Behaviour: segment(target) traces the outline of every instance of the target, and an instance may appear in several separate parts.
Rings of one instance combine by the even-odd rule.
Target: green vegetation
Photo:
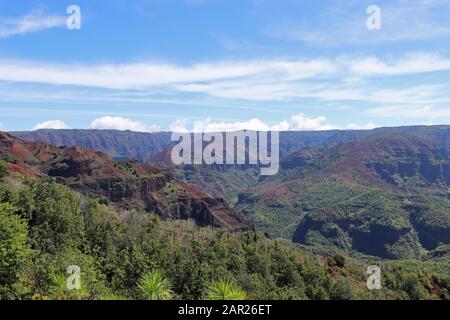
[[[2,161],[1,159],[0,161],[0,178],[2,178],[6,176],[7,174],[8,176],[8,168],[6,162]]]
[[[241,196],[236,208],[258,227],[274,237],[280,237],[320,249],[330,254],[341,253],[354,256],[360,254],[375,256],[387,259],[425,258],[432,251],[441,245],[450,244],[450,202],[448,195],[450,160],[449,153],[441,150],[438,146],[414,136],[393,131],[373,135],[367,138],[321,150],[307,147],[281,160],[281,170],[279,174],[260,181],[257,186]]]
[[[132,175],[136,177],[139,177],[138,173],[136,171],[133,166],[133,162],[129,161],[118,161],[115,163],[115,167],[116,167],[127,172]]]
[[[0,299],[295,299],[425,299],[449,298],[450,282],[448,260],[440,256],[440,260],[432,263],[409,261],[385,264],[383,276],[385,288],[379,291],[369,291],[366,287],[366,267],[374,262],[334,256],[330,260],[291,243],[271,240],[258,232],[241,232],[233,234],[219,229],[200,228],[191,221],[180,220],[164,221],[151,214],[138,212],[119,212],[87,196],[81,196],[68,188],[51,181],[29,180],[11,177],[0,182]],[[67,267],[75,264],[81,268],[81,289],[67,290]]]
[[[304,244],[314,246],[332,254],[340,252],[350,255],[358,253],[393,259],[420,258],[427,255],[427,250],[433,250],[440,245],[449,243],[450,217],[450,200],[431,196],[420,196],[409,194],[401,194],[375,187],[356,187],[341,179],[330,176],[321,180],[309,181],[293,181],[283,185],[286,191],[278,193],[279,187],[268,185],[269,191],[265,190],[242,199],[237,209],[255,223],[256,227],[276,237],[286,238]]]
[[[18,281],[18,270],[27,257],[29,252],[27,245],[27,226],[25,221],[15,214],[15,208],[7,203],[0,203],[0,277],[1,281],[0,286],[0,295],[3,296],[7,288],[11,286]]]
[[[230,280],[222,280],[218,281],[214,281],[209,285],[207,289],[206,299],[211,300],[246,300],[247,296],[245,292]]]
[[[171,285],[169,279],[165,278],[161,271],[155,270],[142,276],[138,284],[138,286],[142,293],[144,299],[149,300],[169,300],[172,298],[173,294],[171,290]]]
[[[237,203],[238,199],[238,194],[245,189],[256,185],[259,176],[255,168],[250,168],[235,166],[198,166],[188,165],[186,166],[173,168],[173,171],[177,179],[183,180],[210,195],[224,198],[229,204],[233,205]]]

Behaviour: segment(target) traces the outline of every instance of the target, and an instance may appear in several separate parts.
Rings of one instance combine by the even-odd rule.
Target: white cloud
[[[47,129],[69,129],[68,125],[64,122],[60,120],[49,120],[35,125],[32,130]]]
[[[291,116],[291,121],[286,121],[286,120],[274,125],[270,125],[257,118],[254,118],[247,121],[225,122],[214,122],[209,118],[199,121],[195,121],[192,129],[188,129],[188,121],[185,119],[178,119],[170,126],[170,130],[176,132],[224,132],[244,130],[267,131],[307,131],[330,130],[337,129],[340,127],[338,126],[326,123],[326,118],[322,116],[314,118],[310,118],[302,114]]]
[[[223,122],[215,122],[208,118],[198,121],[191,122],[186,119],[177,119],[169,125],[169,131],[182,133],[189,132],[224,132],[244,130],[267,131],[319,131],[340,129],[344,129],[338,125],[328,124],[325,116],[313,117],[308,117],[303,114],[292,115],[291,120],[284,120],[278,123],[271,125],[257,118],[253,118],[247,121]],[[147,125],[141,122],[122,117],[104,116],[93,120],[89,128],[93,129],[128,130],[138,132],[157,132],[161,131],[161,127],[157,125]],[[51,120],[34,125],[33,130],[44,129],[69,129],[69,126],[60,120]],[[344,128],[352,130],[372,129],[377,126],[372,123],[368,123],[362,125],[351,123],[344,127]]]
[[[385,102],[385,96],[389,99],[397,97],[397,100],[405,98],[405,102],[411,102],[411,97],[422,97],[431,90],[419,91],[419,86],[391,91],[380,89],[370,91],[363,79],[373,76],[392,76],[450,70],[450,59],[434,54],[421,53],[408,55],[394,61],[387,61],[374,57],[325,59],[305,60],[280,60],[266,61],[260,60],[225,62],[221,61],[187,66],[149,62],[130,64],[104,65],[64,65],[18,61],[0,60],[0,81],[41,83],[52,85],[70,85],[126,91],[135,94],[199,94],[225,99],[235,99],[259,101],[279,101],[302,98],[314,98],[325,101],[354,100]],[[424,103],[437,103],[428,100]],[[110,97],[119,98],[109,94]]]
[[[189,132],[189,131],[186,126],[188,125],[188,120],[186,119],[176,119],[175,121],[170,124],[169,130],[173,132],[182,133],[184,133]]]
[[[10,61],[0,60],[0,80],[7,81],[41,83],[61,85],[71,85],[118,89],[141,89],[156,88],[160,86],[189,84],[210,81],[216,81],[245,78],[266,81],[273,78],[285,81],[314,78],[331,74],[337,71],[333,63],[327,60],[293,61],[262,61],[264,60],[207,63],[188,66],[183,66],[154,62],[114,65],[64,65],[39,63],[23,61]]]
[[[230,81],[226,82],[222,81],[217,83],[205,84],[190,84],[178,87],[180,91],[195,93],[205,93],[211,96],[222,98],[264,101],[279,101],[294,97],[296,94],[296,86],[292,84],[281,81],[278,83],[254,83],[246,81]]]
[[[100,129],[123,130],[127,130],[139,132],[156,132],[160,131],[160,126],[156,125],[147,125],[143,123],[138,121],[134,121],[128,118],[121,117],[103,116],[105,117],[98,118],[93,121],[90,126],[91,129]]]
[[[335,125],[329,124],[326,123],[326,117],[322,116],[314,118],[307,117],[303,114],[299,114],[291,117],[291,122],[285,121],[282,122],[277,125],[271,127],[271,130],[282,131],[308,131],[325,130],[329,130],[338,129],[339,127]]]
[[[416,104],[439,103],[448,102],[449,98],[446,94],[446,87],[441,85],[425,85],[413,86],[404,88],[386,89],[380,88],[374,89],[366,85],[357,85],[323,84],[318,86],[310,86],[306,85],[299,87],[296,93],[296,97],[307,98],[314,98],[323,101],[333,102],[340,101],[361,101],[372,102],[382,104]]]
[[[374,129],[378,127],[375,123],[371,122],[368,122],[370,123],[360,125],[362,124],[351,123],[346,126],[346,129],[353,130],[370,130]]]
[[[404,57],[392,63],[385,62],[375,57],[364,58],[352,62],[349,67],[351,73],[363,76],[381,75],[384,76],[401,75],[408,74],[450,70],[450,59],[441,56],[436,54],[424,53],[417,54],[414,54]]]
[[[63,16],[59,16],[45,15],[42,10],[34,10],[29,13],[19,18],[14,18],[4,19],[0,20],[0,38],[5,38],[16,35],[34,32],[57,27],[61,27],[65,25],[67,18]]]
[[[371,77],[392,77],[440,71],[450,72],[450,58],[432,53],[417,53],[394,59],[383,59],[372,56],[368,57],[339,57],[333,60],[327,59],[299,60],[268,60],[220,61],[188,65],[180,65],[151,62],[125,64],[95,65],[66,65],[20,61],[0,60],[0,82],[11,84],[7,90],[0,90],[0,98],[9,100],[34,99],[110,101],[117,101],[135,103],[167,103],[197,105],[211,98],[217,98],[212,105],[224,105],[224,99],[255,101],[290,101],[302,99],[314,99],[327,102],[348,101],[361,101],[385,104],[435,104],[448,102],[448,84],[437,78],[433,83],[404,86],[408,82],[400,81],[386,90],[381,82],[375,82]],[[29,94],[30,86],[16,90],[17,82],[47,84],[51,92],[43,94],[41,88]],[[59,87],[59,85],[82,86],[87,88],[67,87]]]
[[[267,131],[269,130],[269,126],[257,118],[251,119],[249,121],[239,122],[212,122],[210,118],[205,119],[207,120],[200,121],[196,121],[192,130],[194,132],[223,132],[244,130]]]

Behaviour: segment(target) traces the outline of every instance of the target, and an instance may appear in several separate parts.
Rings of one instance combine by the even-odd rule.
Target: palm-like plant
[[[53,283],[51,289],[51,298],[57,300],[66,300],[67,298],[67,287],[66,277],[63,275],[58,275],[52,276],[52,279],[51,279]]]
[[[57,300],[85,300],[89,298],[89,292],[83,283],[81,284],[81,288],[77,289],[71,289],[71,290],[67,288],[67,280],[65,275],[58,274],[60,275],[53,276],[52,279],[53,284],[51,288],[51,293],[50,298]]]
[[[157,270],[149,273],[144,274],[139,281],[138,286],[146,300],[169,300],[172,298],[173,294],[170,281],[165,277],[161,271]]]
[[[206,299],[211,300],[247,300],[247,295],[245,291],[244,291],[230,280],[221,280],[219,281],[212,281],[208,287],[206,291]]]

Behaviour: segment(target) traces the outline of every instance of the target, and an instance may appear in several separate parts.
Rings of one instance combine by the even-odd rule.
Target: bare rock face
[[[183,182],[176,180],[168,169],[162,169],[155,166],[142,164],[134,161],[115,161],[109,156],[101,152],[79,147],[58,147],[43,143],[27,142],[17,139],[6,133],[0,132],[0,158],[8,163],[11,171],[32,177],[54,177],[58,182],[63,183],[78,191],[103,198],[118,208],[133,210],[143,210],[156,213],[164,218],[191,219],[195,220],[198,225],[203,226],[223,227],[232,230],[240,230],[247,229],[248,225],[240,215],[228,206],[224,199],[212,197]]]

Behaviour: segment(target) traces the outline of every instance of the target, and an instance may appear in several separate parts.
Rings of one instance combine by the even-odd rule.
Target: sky
[[[274,130],[368,129],[384,126],[450,124],[450,0],[320,0],[74,0],[20,1],[0,0],[0,130],[32,130],[42,128],[84,128],[144,131],[221,131],[245,129]],[[73,4],[80,9],[80,26],[76,28],[76,12],[67,8]]]

